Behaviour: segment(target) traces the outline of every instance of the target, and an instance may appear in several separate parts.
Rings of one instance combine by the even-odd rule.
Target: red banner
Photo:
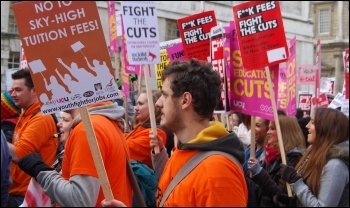
[[[280,8],[278,1],[250,1],[233,7],[233,12],[238,36],[239,45],[243,61],[243,66],[247,69],[254,69],[262,67],[275,65],[282,62],[286,62],[288,57],[288,48],[286,40],[282,18]]]
[[[184,48],[186,59],[197,58],[195,59],[201,60],[208,61],[208,57],[210,57],[210,32],[211,28],[217,25],[214,10],[210,11],[207,11],[197,14],[182,18],[177,21],[180,34]]]

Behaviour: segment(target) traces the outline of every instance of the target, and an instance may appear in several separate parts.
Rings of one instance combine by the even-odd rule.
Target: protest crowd
[[[1,93],[1,119],[16,119],[13,129],[1,130],[1,207],[7,207],[144,207],[175,207],[179,206],[194,207],[220,206],[227,207],[349,207],[349,115],[331,100],[324,104],[319,91],[315,91],[315,101],[307,112],[296,105],[295,96],[282,101],[289,91],[280,92],[279,86],[288,84],[288,89],[296,86],[295,82],[291,85],[293,78],[282,80],[281,73],[290,75],[289,69],[279,68],[278,63],[291,63],[294,56],[292,43],[285,40],[274,43],[287,50],[289,55],[279,59],[262,58],[255,63],[238,45],[238,41],[256,34],[246,26],[249,19],[238,23],[239,19],[251,15],[251,21],[263,24],[256,27],[262,33],[279,27],[278,35],[283,29],[280,18],[262,23],[262,17],[244,13],[246,7],[258,12],[276,12],[280,15],[278,1],[263,3],[249,2],[232,8],[237,22],[230,25],[240,31],[233,42],[228,39],[230,51],[240,51],[241,65],[229,69],[229,64],[219,64],[226,58],[224,52],[224,28],[216,24],[215,12],[208,11],[178,20],[182,41],[173,43],[169,48],[181,45],[185,57],[172,60],[169,50],[165,53],[169,60],[157,76],[158,89],[150,89],[147,63],[158,64],[163,53],[133,48],[124,43],[124,50],[129,50],[129,63],[122,63],[120,77],[113,77],[106,47],[99,51],[75,34],[91,32],[99,28],[98,21],[85,22],[74,26],[74,40],[70,40],[66,51],[57,53],[48,61],[30,45],[25,47],[29,65],[11,74],[13,89]],[[256,87],[263,91],[249,97],[246,85],[255,81],[236,77],[235,71],[261,71],[264,84]],[[152,2],[139,5],[132,3],[122,5],[125,18],[129,16],[156,16]],[[63,6],[71,6],[78,11],[77,16],[97,16],[97,11],[93,10],[95,2],[90,2],[85,5],[77,2]],[[158,31],[153,27],[143,31],[128,27],[126,34],[130,36],[149,36],[155,38]],[[36,2],[23,2],[14,7],[15,14]],[[138,69],[140,73],[125,73],[128,64]],[[101,26],[99,32],[88,37],[98,40],[102,32]],[[21,36],[28,35],[33,31],[22,29]],[[142,89],[141,79],[145,79],[146,89]],[[40,5],[35,5],[36,11],[40,13]],[[23,20],[19,29],[26,27]],[[344,90],[344,100],[349,92]],[[233,82],[228,85],[227,76]],[[151,58],[143,59],[144,53]],[[137,68],[133,63],[141,62]]]

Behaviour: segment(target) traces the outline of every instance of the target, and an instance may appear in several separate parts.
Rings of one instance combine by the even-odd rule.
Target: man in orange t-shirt
[[[18,160],[32,152],[38,152],[41,156],[47,165],[52,165],[56,156],[59,142],[58,138],[53,138],[53,134],[57,133],[56,123],[51,115],[43,115],[40,111],[40,106],[32,80],[28,69],[22,69],[12,74],[13,83],[12,84],[12,91],[11,95],[16,105],[23,109],[15,128],[12,140],[12,144],[8,143],[9,148],[12,156],[11,173],[12,184],[10,190],[10,196],[8,206],[18,206],[22,204],[31,177],[20,169],[17,164]]]
[[[54,201],[61,206],[78,207],[84,207],[101,206],[101,202],[104,197],[88,141],[84,126],[79,113],[79,109],[74,109],[65,111],[73,116],[74,119],[72,123],[72,128],[68,139],[65,144],[65,150],[62,165],[62,175],[43,165],[38,155],[30,155],[19,161],[19,166],[30,175],[36,178],[38,182],[43,188],[48,196]],[[125,114],[125,109],[112,101],[105,101],[89,105],[88,108],[92,125],[96,138],[107,175],[110,187],[114,198],[120,200],[129,207],[132,203],[132,192],[126,169],[126,157],[130,154],[121,130],[122,126],[122,122],[121,117]]]
[[[151,140],[151,146],[158,145],[160,150],[159,154],[152,154],[153,166],[160,175],[157,192],[157,206],[174,207],[180,206],[193,207],[221,206],[232,207],[243,207],[247,206],[248,198],[248,191],[243,170],[240,166],[227,157],[222,155],[212,155],[206,158],[197,166],[184,178],[177,185],[167,197],[163,196],[172,180],[187,161],[199,151],[208,151],[212,150],[221,151],[232,155],[242,164],[244,161],[244,151],[243,144],[235,134],[230,134],[220,122],[210,122],[210,118],[219,102],[222,87],[220,74],[213,70],[211,64],[193,59],[189,61],[175,61],[169,64],[164,70],[162,74],[162,95],[156,103],[156,107],[161,108],[161,127],[167,129],[175,134],[178,140],[177,148],[173,153],[169,159],[163,146],[161,138]],[[121,206],[120,201],[115,200],[105,201],[101,202],[103,206]],[[167,161],[165,165],[161,167],[164,161]],[[160,204],[163,198],[165,204]],[[158,140],[156,144],[153,140]]]

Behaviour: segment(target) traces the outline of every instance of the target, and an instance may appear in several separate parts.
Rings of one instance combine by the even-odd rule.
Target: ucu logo
[[[242,101],[234,101],[233,104],[234,106],[242,109],[245,109],[245,103]]]

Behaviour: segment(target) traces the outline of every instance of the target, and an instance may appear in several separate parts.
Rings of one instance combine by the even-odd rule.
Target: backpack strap
[[[200,151],[192,157],[180,170],[175,176],[170,183],[166,189],[160,202],[159,207],[163,207],[164,204],[167,199],[172,192],[175,187],[196,167],[206,158],[212,155],[217,154],[225,156],[229,158],[237,165],[242,168],[242,166],[240,162],[234,156],[224,152],[220,151]]]
[[[141,191],[139,186],[135,175],[132,169],[130,160],[129,159],[126,148],[124,145],[125,156],[126,158],[126,170],[130,183],[132,187],[133,192],[140,207],[147,207],[144,199],[143,198]]]

